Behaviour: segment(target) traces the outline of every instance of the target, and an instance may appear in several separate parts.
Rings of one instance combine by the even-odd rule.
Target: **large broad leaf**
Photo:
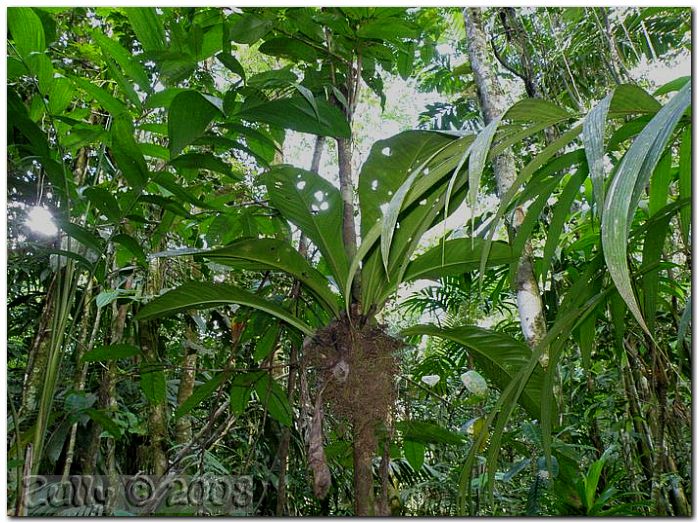
[[[138,84],[141,89],[146,92],[151,92],[150,79],[141,63],[115,39],[109,38],[99,32],[93,31],[92,36],[101,48],[105,57],[109,57],[117,62],[119,65],[130,78]]]
[[[481,238],[458,238],[441,243],[414,259],[408,266],[404,278],[404,282],[420,279],[438,279],[444,276],[458,275],[479,269],[482,250],[485,241]],[[504,242],[493,242],[488,260],[488,266],[493,266],[511,263],[515,259],[510,246]]]
[[[236,42],[246,44],[253,44],[270,31],[273,25],[271,21],[260,17],[254,14],[246,13],[229,29],[229,35],[230,39]]]
[[[134,189],[132,197],[137,198],[141,190],[145,187],[150,173],[146,162],[141,151],[135,141],[133,124],[130,119],[125,117],[121,118],[115,118],[111,129],[112,139],[112,153],[117,166],[130,185]],[[120,205],[127,210],[132,202],[120,195]]]
[[[348,139],[351,135],[351,130],[343,113],[336,107],[331,105],[323,99],[315,99],[316,107],[312,106],[303,96],[279,99],[242,109],[237,115],[241,119],[251,122],[257,122],[266,123],[284,129],[288,129],[323,136],[328,136]]]
[[[402,335],[408,336],[419,335],[435,336],[458,343],[466,348],[475,360],[479,369],[502,390],[506,388],[515,376],[531,362],[532,353],[529,347],[508,335],[472,326],[467,326],[451,328],[443,328],[433,325],[418,325],[402,331]],[[543,387],[544,371],[537,363],[519,399],[522,406],[535,418],[540,418],[541,394]]]
[[[140,383],[142,390],[149,402],[159,404],[165,403],[167,396],[167,388],[165,375],[161,365],[143,362],[140,369],[141,376]]]
[[[39,17],[31,7],[9,7],[7,10],[7,21],[9,30],[16,49],[19,55],[26,60],[32,53],[39,53],[45,50],[46,46],[45,35],[43,26]]]
[[[683,132],[679,155],[679,184],[678,182],[679,196],[682,199],[691,198],[692,190],[692,126],[689,125]],[[690,245],[691,209],[689,205],[681,210],[680,217],[681,233],[685,245]]]
[[[537,98],[526,98],[513,105],[505,114],[503,118],[509,120],[516,122],[529,122],[544,123],[551,125],[563,120],[570,118],[573,116],[564,109],[553,103]]]
[[[363,261],[362,276],[362,299],[367,307],[378,303],[401,282],[410,257],[419,244],[422,236],[431,225],[444,207],[449,180],[448,176],[459,164],[475,137],[415,131],[402,133],[388,140],[377,142],[362,169],[359,184],[359,192],[362,214],[362,243],[352,264],[345,288],[349,287],[360,262]],[[378,241],[384,228],[382,223],[383,209],[387,210],[397,191],[404,186],[410,187],[404,197],[400,196],[401,206],[392,235],[386,271]],[[466,177],[461,177],[453,188],[457,191],[466,183]],[[415,177],[411,176],[416,169],[422,175]]]
[[[309,45],[297,39],[286,37],[279,37],[267,40],[259,47],[259,51],[265,54],[288,59],[294,61],[299,61],[314,62],[317,58],[317,51]]]
[[[71,79],[75,84],[75,85],[83,90],[95,100],[107,111],[116,117],[127,115],[127,107],[113,96],[106,90],[83,78],[75,77],[71,77]]]
[[[361,215],[361,233],[364,237],[372,227],[383,218],[382,209],[386,208],[395,193],[410,175],[410,173],[436,152],[453,141],[454,137],[441,133],[429,131],[406,131],[387,139],[377,141],[372,147],[368,157],[362,167],[359,175],[358,192]]]
[[[348,263],[342,238],[343,220],[341,195],[338,190],[329,182],[315,173],[285,165],[275,167],[260,177],[260,182],[266,185],[272,205],[288,220],[298,226],[319,249],[326,261],[338,285],[347,279]]]
[[[237,173],[231,172],[231,166],[215,155],[208,153],[189,153],[180,155],[169,163],[177,169],[204,169],[221,173],[232,178],[238,182],[243,178]]]
[[[91,203],[105,215],[112,222],[117,223],[121,218],[121,211],[117,200],[110,191],[100,187],[90,186],[83,191],[83,195],[87,197]]]
[[[285,392],[281,386],[268,374],[265,374],[253,383],[255,390],[262,404],[268,411],[271,416],[284,426],[291,426],[292,422],[292,410]]]
[[[426,446],[421,442],[406,439],[403,444],[404,456],[414,471],[418,472],[421,468],[424,462],[425,452]]]
[[[229,398],[230,398],[231,411],[238,416],[243,413],[248,403],[255,386],[256,382],[269,375],[263,371],[254,371],[248,373],[238,374],[233,379],[231,385]]]
[[[134,31],[145,51],[157,51],[165,48],[165,31],[162,23],[156,12],[155,7],[143,7],[141,8],[125,8],[126,13]]]
[[[141,246],[135,238],[129,235],[123,233],[117,235],[112,238],[112,242],[122,245],[132,256],[136,258],[141,266],[145,268],[147,267],[147,258]]]
[[[677,124],[691,102],[691,86],[687,83],[655,116],[634,141],[630,148],[624,156],[610,185],[605,203],[601,231],[604,254],[609,271],[618,291],[641,326],[649,335],[649,331],[642,316],[633,291],[627,259],[627,241],[630,223],[640,196],[660,158]]]
[[[591,110],[584,120],[582,138],[590,175],[593,184],[594,198],[599,215],[602,215],[605,197],[604,142],[607,117],[612,116],[625,116],[629,114],[648,113],[654,113],[662,107],[656,100],[642,89],[633,85],[620,85]]]
[[[381,256],[386,273],[389,273],[390,267],[389,268],[390,249],[393,237],[396,231],[397,222],[399,214],[405,199],[416,178],[421,172],[422,166],[413,170],[391,199],[384,214],[381,229]]]
[[[176,95],[170,105],[168,113],[168,128],[170,157],[174,158],[188,145],[204,134],[208,125],[220,112],[219,108],[208,99],[196,91],[185,91]]]
[[[246,306],[266,312],[297,328],[307,335],[312,334],[313,330],[306,324],[288,311],[250,292],[228,285],[203,282],[188,282],[173,290],[168,292],[152,301],[140,310],[136,317],[137,320],[143,320],[170,315],[190,309],[202,309],[215,307],[226,304],[236,304]]]
[[[610,94],[590,111],[584,120],[582,137],[590,175],[593,185],[594,199],[598,213],[602,213],[605,196],[604,141],[607,114],[614,94]]]
[[[535,156],[519,173],[516,179],[512,185],[500,199],[500,204],[494,217],[491,222],[489,234],[487,236],[487,242],[484,246],[481,261],[481,278],[484,278],[484,269],[486,265],[486,261],[490,251],[491,242],[498,225],[514,200],[521,186],[528,182],[532,175],[535,173],[549,161],[561,150],[571,142],[582,132],[582,125],[576,125],[558,138]]]
[[[478,192],[481,178],[493,139],[499,125],[500,120],[496,117],[479,133],[472,146],[472,151],[470,156],[468,172],[468,179],[469,183],[467,200],[473,217],[474,218]]]
[[[107,414],[107,411],[100,409],[101,410],[93,409],[86,409],[84,412],[96,423],[109,433],[116,439],[120,438],[123,434],[121,429],[118,424],[113,421],[111,417],[112,413]]]
[[[223,248],[207,251],[200,251],[196,253],[220,263],[253,270],[281,270],[291,275],[305,285],[328,308],[336,315],[338,314],[337,297],[329,288],[327,280],[321,273],[311,266],[303,256],[287,242],[269,238],[244,238],[227,245]]]
[[[638,86],[630,84],[618,85],[613,94],[613,98],[610,107],[610,113],[616,116],[624,116],[629,114],[654,113],[661,109],[661,105],[657,100],[644,90]]]
[[[680,90],[687,83],[691,82],[691,76],[682,76],[670,81],[666,83],[660,87],[654,92],[654,96],[658,96],[672,92]]]
[[[219,387],[230,375],[230,373],[224,371],[219,373],[214,377],[194,390],[190,397],[180,404],[177,408],[174,414],[176,419],[183,416],[199,405],[216,391]]]

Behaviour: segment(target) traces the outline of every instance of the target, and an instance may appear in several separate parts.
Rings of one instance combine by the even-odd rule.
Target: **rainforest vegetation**
[[[691,12],[690,8],[94,7],[7,9],[7,511],[23,515],[129,515],[116,499],[81,507],[29,506],[25,479],[33,475],[191,477],[210,475],[250,477],[251,501],[245,513],[260,515],[691,515],[691,80]],[[179,513],[201,514],[193,505]]]

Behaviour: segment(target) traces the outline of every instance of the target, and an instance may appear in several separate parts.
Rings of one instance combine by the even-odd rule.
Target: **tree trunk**
[[[464,8],[463,13],[467,36],[468,53],[478,91],[480,105],[486,124],[503,115],[506,108],[506,102],[503,90],[497,78],[493,60],[488,50],[486,37],[483,28],[480,8]],[[529,345],[534,348],[545,335],[546,330],[542,299],[533,267],[530,242],[526,243],[517,270],[516,279],[517,303],[522,331]],[[505,151],[493,160],[498,196],[502,197],[512,186],[516,178],[516,170],[512,151]],[[509,237],[511,241],[525,216],[525,210],[520,206],[514,212],[514,216],[508,220]],[[541,364],[547,365],[548,355],[544,354],[541,358]]]
[[[149,401],[148,406],[149,416],[148,420],[149,440],[148,454],[152,473],[159,477],[166,473],[168,466],[167,454],[165,448],[168,434],[167,427],[167,401],[153,403]],[[150,320],[139,322],[140,336],[140,343],[144,356],[144,360],[151,364],[161,364],[161,340],[158,333],[159,322]],[[162,287],[164,272],[164,264],[162,259],[156,257],[151,263],[148,274],[148,281],[145,289],[147,294],[156,295]],[[163,244],[159,244],[154,247],[159,250]]]
[[[343,227],[342,234],[347,256],[350,261],[353,259],[356,253],[357,245],[356,228],[354,216],[354,187],[352,177],[352,155],[351,140],[338,138],[337,143],[338,165],[339,171],[340,193],[342,198],[343,208]],[[352,285],[352,296],[353,302],[360,302],[360,276],[358,270]]]
[[[375,427],[370,423],[360,423],[355,420],[353,430],[353,451],[354,473],[355,497],[354,504],[355,512],[354,516],[375,516],[373,480],[373,470],[372,461],[376,446],[375,437]]]

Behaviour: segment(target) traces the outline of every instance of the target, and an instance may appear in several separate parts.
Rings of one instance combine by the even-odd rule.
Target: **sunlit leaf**
[[[660,157],[676,125],[691,101],[691,91],[689,83],[660,110],[635,140],[623,159],[610,185],[604,207],[604,219],[602,223],[602,240],[606,262],[610,273],[620,294],[643,329],[649,333],[633,292],[627,260],[627,240],[629,229],[629,219],[632,215],[639,199],[640,189],[644,188]]]

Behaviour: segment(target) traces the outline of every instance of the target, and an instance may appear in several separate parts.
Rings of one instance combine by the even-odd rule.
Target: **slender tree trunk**
[[[198,343],[195,327],[187,325],[184,346],[185,353],[182,360],[183,368],[181,372],[177,398],[177,404],[181,406],[191,395],[194,389],[196,373]],[[175,426],[175,440],[177,444],[185,444],[192,440],[192,429],[191,418],[188,414],[177,419]]]
[[[88,442],[81,454],[80,464],[82,473],[90,475],[95,472],[101,444],[101,435],[103,428],[98,422],[92,422]],[[116,409],[115,385],[116,379],[116,367],[113,362],[109,362],[107,368],[103,370],[98,395],[98,406],[111,411]],[[115,301],[112,306],[111,334],[108,341],[112,344],[119,343],[123,338],[129,304],[118,305]],[[115,448],[113,444],[113,438],[108,438],[106,445],[106,452],[105,461],[108,472],[115,472],[109,470],[110,466],[115,463],[113,459],[115,452]],[[132,284],[132,275],[124,282],[124,289],[129,289]]]
[[[147,451],[153,474],[161,476],[167,471],[168,465],[167,454],[165,448],[168,434],[167,427],[167,406],[166,402],[149,402],[148,407],[149,416],[148,420],[149,440],[149,446]],[[149,363],[157,365],[161,362],[161,340],[158,332],[159,322],[150,320],[139,323],[140,341],[145,360]],[[156,295],[162,287],[164,275],[164,264],[161,258],[156,258],[151,262],[146,289],[147,294]],[[156,245],[157,250],[163,245]]]
[[[41,315],[29,351],[27,367],[24,375],[22,396],[18,414],[19,419],[30,417],[36,410],[45,372],[50,346],[50,333],[55,304],[55,297],[56,277],[54,277],[49,285]]]
[[[286,478],[290,446],[291,435],[291,431],[289,427],[283,427],[278,451],[279,467],[276,515],[281,516],[286,515]],[[289,370],[287,388],[287,395],[290,404],[293,404],[293,397],[295,393],[297,373],[298,353],[298,348],[294,344],[291,348],[289,364]],[[317,136],[310,168],[312,172],[319,173],[319,167],[325,143],[325,138],[321,136]],[[291,295],[291,299],[296,301],[296,314],[299,315],[298,302],[300,295],[300,282],[295,280]],[[298,251],[304,258],[307,254],[307,243],[305,235],[301,234]]]
[[[374,514],[374,502],[372,464],[372,458],[375,451],[375,435],[373,426],[358,426],[354,423],[353,436],[354,453],[353,457],[354,475],[355,516],[368,516]],[[354,188],[352,172],[352,147],[350,138],[337,138],[337,150],[340,191],[343,207],[343,222],[342,235],[346,254],[350,262],[355,256],[357,248],[357,238],[354,214]],[[357,105],[361,82],[362,60],[359,52],[356,57],[348,65],[345,81],[339,86],[334,69],[331,70],[333,81],[336,88],[343,92],[347,102],[343,109],[350,127],[352,126],[354,111]],[[358,317],[359,311],[366,315],[367,311],[361,311],[361,271],[357,270],[352,285],[351,294],[352,314]],[[332,47],[330,35],[326,32],[328,48]],[[343,106],[337,101],[337,106]]]
[[[483,27],[480,8],[464,8],[463,12],[467,36],[468,54],[478,90],[479,99],[485,122],[488,123],[504,114],[506,103],[503,90],[497,78],[493,59],[488,51],[487,42]],[[545,335],[546,331],[542,299],[533,267],[530,242],[526,243],[518,268],[516,278],[517,302],[520,322],[523,333],[529,345],[534,348]],[[498,194],[501,198],[512,186],[516,177],[516,170],[513,156],[510,151],[506,151],[496,157],[493,162]],[[509,221],[509,235],[512,240],[525,215],[525,210],[520,207],[515,210],[514,215]],[[541,359],[542,364],[547,365],[547,353]]]

